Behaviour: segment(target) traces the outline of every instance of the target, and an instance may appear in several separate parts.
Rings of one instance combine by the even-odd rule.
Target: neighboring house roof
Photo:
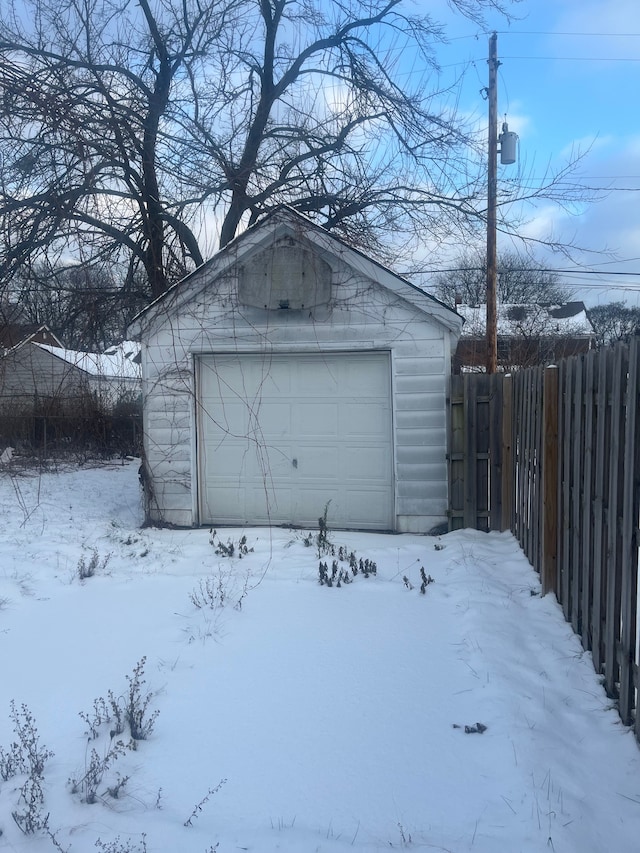
[[[217,277],[243,261],[252,254],[268,247],[281,237],[290,236],[305,243],[327,257],[338,257],[354,270],[377,282],[431,316],[458,336],[462,325],[462,320],[456,311],[418,287],[307,218],[290,208],[284,206],[275,210],[242,233],[210,259],[156,299],[135,317],[128,332],[137,337],[144,323],[154,317],[157,311],[170,311],[192,296],[189,284],[195,281],[203,283],[203,270],[209,273],[208,280]]]
[[[125,341],[100,354],[75,351],[43,344],[35,343],[35,345],[88,374],[92,377],[139,380],[141,372],[139,358],[140,346],[137,342]]]
[[[10,322],[0,326],[0,349],[10,349],[19,345],[30,341],[47,344],[57,347],[62,347],[63,345],[59,339],[49,328],[46,324],[26,324]]]
[[[584,302],[576,301],[558,305],[528,304],[524,305],[508,304],[499,304],[497,311],[497,332],[499,336],[510,337],[594,337],[594,330],[588,318]],[[462,337],[483,337],[486,333],[486,305],[471,306],[467,305],[457,305],[458,312],[465,320]]]
[[[79,401],[86,400],[89,394],[104,407],[112,407],[131,401],[140,394],[141,386],[141,366],[134,360],[139,352],[139,345],[131,342],[125,342],[101,354],[79,352],[26,340],[0,355],[0,406],[4,413],[31,410],[34,406],[50,408],[55,415],[66,405],[73,406]]]

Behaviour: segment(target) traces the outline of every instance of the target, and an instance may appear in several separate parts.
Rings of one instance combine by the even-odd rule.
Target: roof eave
[[[279,208],[237,236],[210,259],[182,279],[153,301],[134,317],[128,328],[128,333],[136,337],[141,336],[145,318],[154,315],[156,310],[172,296],[176,296],[192,278],[208,268],[213,278],[219,276],[245,256],[287,234],[306,240],[314,245],[328,256],[339,256],[350,267],[402,297],[419,309],[433,317],[454,334],[460,336],[463,319],[456,311],[372,258],[348,244],[301,214],[288,208]]]

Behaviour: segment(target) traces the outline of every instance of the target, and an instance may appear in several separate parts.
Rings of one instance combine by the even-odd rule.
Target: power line
[[[545,273],[558,274],[593,275],[606,276],[635,276],[640,277],[640,271],[636,272],[622,271],[604,271],[588,269],[567,269],[549,268],[534,266],[536,267],[510,267],[509,272]],[[429,272],[437,274],[443,273],[466,272],[484,272],[485,268],[473,266],[471,267],[459,267],[435,269],[425,269],[424,272]]]
[[[549,273],[561,275],[591,275],[604,276],[600,282],[588,281],[560,281],[560,285],[576,291],[619,291],[623,293],[640,293],[640,282],[614,283],[608,280],[607,276],[635,276],[640,278],[640,273],[624,272],[615,272],[609,273],[592,270],[560,270],[553,268],[532,270],[534,272]],[[400,274],[410,277],[419,274],[432,276],[446,273],[471,272],[484,273],[484,268],[474,267],[468,268],[445,268],[436,270],[430,269],[414,270]],[[515,269],[509,271],[516,272],[528,272],[527,267],[521,270]]]
[[[611,33],[589,32],[574,32],[552,31],[521,31],[512,29],[505,31],[497,31],[503,35],[526,35],[566,36],[587,37],[603,37],[640,38],[640,33]]]
[[[565,61],[604,62],[640,62],[640,57],[593,57],[595,56],[583,57],[555,56],[542,55],[538,56],[529,56],[503,55],[503,60],[533,60],[556,61]]]
[[[543,269],[542,272],[554,272],[560,274],[592,275],[612,276],[610,275],[619,276],[640,276],[640,272],[616,271],[583,270],[573,270],[551,269]]]
[[[477,41],[481,38],[487,37],[492,32],[496,31],[499,35],[510,36],[514,35],[527,36],[537,35],[552,36],[592,37],[605,38],[640,38],[640,33],[611,33],[589,32],[538,31],[518,30],[498,30],[491,29],[471,34],[447,37],[448,42],[472,39]]]

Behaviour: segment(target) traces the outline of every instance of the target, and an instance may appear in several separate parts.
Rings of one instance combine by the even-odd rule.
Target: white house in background
[[[296,213],[282,207],[247,231],[149,306],[136,319],[130,332],[141,340],[145,469],[150,520],[178,525],[294,524],[316,526],[326,506],[331,527],[427,532],[445,520],[448,502],[446,399],[451,360],[463,321],[444,304]]]
[[[47,411],[69,410],[90,400],[97,402],[107,411],[113,408],[118,402],[134,400],[140,396],[141,385],[138,343],[125,341],[101,354],[78,352],[58,346],[37,342],[30,337],[5,352],[0,359],[0,409],[16,414],[31,412],[35,409]]]
[[[118,403],[123,401],[130,402],[138,398],[141,391],[140,345],[137,341],[125,341],[113,346],[101,353],[89,353],[76,351],[40,344],[35,345],[84,374],[87,387],[93,396],[105,410],[110,410]]]

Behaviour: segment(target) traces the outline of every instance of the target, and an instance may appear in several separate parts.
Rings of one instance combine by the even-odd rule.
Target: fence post
[[[512,524],[513,502],[513,465],[512,442],[513,396],[512,375],[506,374],[503,381],[502,418],[502,461],[501,494],[502,508],[501,531],[511,530]]]
[[[558,471],[558,370],[556,365],[545,367],[543,381],[543,419],[542,484],[543,493],[542,510],[542,558],[541,569],[542,595],[556,591],[557,583],[557,555]]]

